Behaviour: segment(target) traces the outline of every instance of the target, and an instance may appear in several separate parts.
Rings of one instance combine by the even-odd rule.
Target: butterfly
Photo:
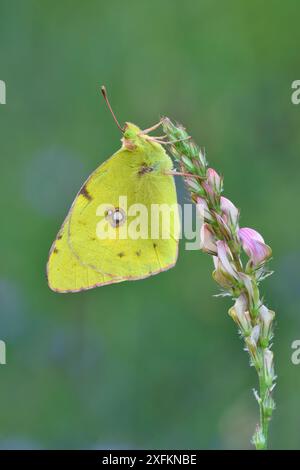
[[[62,293],[75,292],[122,281],[142,279],[172,268],[176,263],[178,254],[179,218],[176,190],[172,171],[173,165],[163,146],[164,141],[149,135],[161,122],[144,131],[132,123],[126,123],[123,128],[119,124],[108,100],[105,87],[102,87],[102,93],[115,121],[122,133],[122,148],[94,171],[80,189],[51,247],[47,267],[48,286],[54,291]],[[152,221],[150,216],[143,225],[143,233],[141,233],[141,220],[137,216],[137,207],[144,208],[148,216],[152,214],[152,207],[159,208],[155,223],[168,220],[164,230],[160,229],[152,236]],[[134,236],[128,236],[128,226],[135,229]]]

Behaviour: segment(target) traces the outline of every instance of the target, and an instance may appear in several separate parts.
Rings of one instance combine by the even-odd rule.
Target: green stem
[[[267,449],[268,443],[268,436],[269,424],[272,414],[274,408],[273,401],[271,397],[271,386],[266,383],[264,365],[258,370],[259,384],[259,395],[260,403],[259,401],[260,419],[260,427],[262,435],[262,438],[259,443],[255,441],[255,437],[253,440],[255,445],[258,450],[263,450]],[[267,348],[262,348],[262,353]],[[267,405],[269,401],[269,406]]]
[[[260,311],[262,304],[260,297],[256,273],[251,271],[251,265],[244,267],[240,257],[241,246],[237,232],[238,225],[229,224],[229,228],[219,225],[219,219],[222,215],[220,207],[222,183],[220,188],[215,188],[213,198],[204,183],[207,177],[208,164],[204,154],[191,140],[187,140],[188,134],[182,126],[173,124],[169,119],[165,118],[163,127],[169,141],[174,142],[170,147],[171,154],[183,172],[190,176],[185,177],[187,183],[190,179],[194,184],[188,184],[192,200],[196,203],[198,197],[205,199],[210,215],[209,223],[215,237],[215,241],[221,240],[227,244],[232,255],[231,262],[242,279],[247,279],[253,289],[250,294],[246,285],[232,278],[233,285],[227,289],[236,302],[240,295],[248,297],[248,317],[245,315],[246,327],[237,316],[231,316],[238,325],[240,332],[243,337],[253,365],[257,372],[259,383],[259,393],[255,393],[259,405],[260,421],[252,440],[256,448],[262,450],[267,448],[268,430],[269,424],[275,405],[272,396],[272,390],[275,384],[275,377],[273,369],[273,355],[269,346],[272,335],[271,327],[274,313],[268,310],[269,314],[268,320]],[[194,178],[194,174],[202,176],[203,180],[199,184],[199,179]],[[226,291],[226,282],[222,286]]]
[[[264,401],[266,396],[266,385],[262,377],[259,378],[260,392],[261,403],[260,406],[260,421],[265,440],[265,448],[267,448],[268,428],[268,420],[266,416],[264,405]]]

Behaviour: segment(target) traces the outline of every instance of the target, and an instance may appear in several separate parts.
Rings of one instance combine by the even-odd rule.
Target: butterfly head
[[[124,147],[129,150],[133,150],[138,147],[142,146],[145,140],[141,133],[141,129],[137,126],[131,123],[127,122],[124,127],[122,140],[123,144]]]
[[[115,122],[118,128],[119,128],[123,135],[122,139],[123,145],[127,150],[134,150],[139,148],[144,150],[148,147],[154,146],[157,150],[161,148],[160,143],[165,143],[160,141],[156,138],[147,134],[162,125],[162,121],[147,129],[142,130],[137,126],[133,124],[128,122],[122,127],[116,117],[113,111],[110,103],[108,99],[106,90],[105,86],[101,86],[101,91],[104,98]]]
[[[132,123],[126,122],[123,131],[123,135],[122,139],[123,145],[126,149],[130,150],[141,149],[145,149],[150,146],[153,150],[153,146],[161,147],[159,143],[156,142],[155,138],[149,136],[147,132],[140,129],[139,127]]]
[[[135,141],[136,140],[140,137],[141,133],[141,129],[137,126],[134,124],[127,122],[126,122],[124,127],[123,134],[124,139],[129,140]]]

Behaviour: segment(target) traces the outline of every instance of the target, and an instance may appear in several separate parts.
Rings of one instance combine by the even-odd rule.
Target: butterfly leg
[[[157,124],[153,125],[153,126],[141,131],[141,134],[147,134],[153,131],[162,125],[163,120],[161,119]]]

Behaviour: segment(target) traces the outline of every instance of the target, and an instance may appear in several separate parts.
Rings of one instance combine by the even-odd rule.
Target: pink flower
[[[201,228],[200,238],[201,240],[201,248],[203,251],[213,255],[217,255],[217,251],[216,240],[213,231],[209,224],[205,223],[204,223]]]
[[[238,274],[234,266],[231,265],[232,259],[232,255],[230,249],[224,241],[216,241],[217,249],[217,256],[213,256],[213,260],[215,268],[213,275],[214,280],[223,288],[227,289],[231,289],[236,283],[236,279],[238,279]]]
[[[197,210],[198,212],[201,217],[208,221],[212,221],[213,219],[208,207],[207,203],[204,198],[198,197],[197,198]]]
[[[230,200],[222,196],[220,199],[220,205],[223,216],[226,222],[235,226],[237,225],[239,215],[239,211]]]
[[[217,251],[218,259],[220,262],[224,272],[233,278],[239,280],[238,272],[232,263],[233,259],[232,254],[226,242],[220,240],[216,243],[217,247]]]
[[[262,237],[258,232],[253,229],[249,228],[241,228],[238,232],[239,237],[244,250],[249,257],[252,262],[255,266],[261,264],[267,260],[271,256],[272,252],[270,247],[264,243],[264,239]]]

